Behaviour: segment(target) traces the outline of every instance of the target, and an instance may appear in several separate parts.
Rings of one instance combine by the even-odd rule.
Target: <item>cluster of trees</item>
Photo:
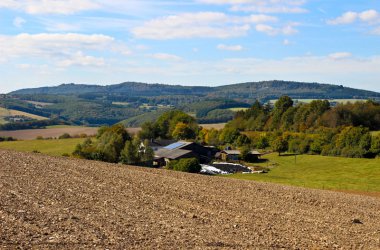
[[[151,165],[154,158],[154,152],[149,146],[149,141],[144,141],[143,145],[139,137],[133,137],[128,133],[123,125],[118,124],[111,127],[103,127],[99,129],[95,140],[87,139],[83,144],[78,144],[73,154],[73,155],[78,157],[92,160],[96,160],[114,163],[119,163],[148,166]]]
[[[270,147],[275,151],[280,153],[285,151],[300,154],[320,154],[326,156],[338,156],[356,158],[372,158],[380,155],[380,136],[372,136],[368,129],[363,127],[354,127],[350,126],[337,129],[322,128],[314,134],[296,133],[289,133],[277,134],[270,142]]]
[[[154,122],[147,122],[142,125],[142,129],[139,133],[139,137],[142,139],[156,139],[154,138],[170,139],[185,140],[196,139],[199,129],[197,122],[195,118],[181,111],[177,110],[171,110],[163,114]]]
[[[0,125],[0,130],[10,131],[15,130],[34,129],[42,129],[48,127],[46,126],[61,125],[67,125],[68,123],[58,119],[52,119],[50,120],[44,120],[36,121],[38,120],[24,122],[10,123],[8,123]]]
[[[337,128],[343,126],[361,126],[369,128],[371,130],[380,130],[380,104],[372,101],[360,102],[343,104],[339,104],[335,107],[331,107],[327,100],[315,100],[308,104],[302,104],[295,105],[292,99],[287,96],[282,96],[275,104],[273,108],[268,105],[261,105],[257,100],[249,110],[237,112],[234,120],[229,123],[227,127],[235,128],[241,131],[289,131],[300,132],[313,131],[321,127]]]

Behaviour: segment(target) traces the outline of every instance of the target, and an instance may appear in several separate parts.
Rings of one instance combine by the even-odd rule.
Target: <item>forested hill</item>
[[[129,82],[113,85],[103,86],[91,85],[64,84],[54,87],[48,87],[29,89],[23,89],[10,93],[15,95],[34,94],[46,94],[59,95],[82,94],[96,93],[109,94],[124,94],[128,96],[156,96],[179,95],[195,95],[208,97],[247,100],[258,99],[264,101],[277,98],[283,95],[287,95],[293,98],[306,99],[365,99],[371,98],[380,99],[380,93],[370,91],[348,88],[341,85],[337,85],[313,83],[309,83],[285,81],[265,81],[261,82],[252,82],[214,87],[186,86],[158,84],[152,84]]]
[[[186,86],[175,85],[157,84],[152,84],[132,82],[126,82],[119,84],[104,86],[96,85],[68,84],[64,84],[54,87],[48,87],[25,89],[18,90],[11,93],[12,94],[20,95],[29,94],[45,94],[58,95],[77,94],[96,93],[100,93],[117,94],[124,93],[131,96],[149,96],[172,95],[206,95],[214,90],[210,87]]]

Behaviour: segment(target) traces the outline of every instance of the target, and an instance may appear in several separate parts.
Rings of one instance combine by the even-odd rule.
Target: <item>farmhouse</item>
[[[160,149],[155,152],[155,158],[154,165],[161,167],[166,166],[170,161],[175,160],[187,158],[196,158],[202,163],[206,163],[211,161],[214,157],[217,150],[214,148],[209,147],[205,147],[199,144],[194,142],[179,141],[174,143]]]
[[[240,150],[224,150],[220,152],[220,156],[221,160],[226,161],[238,161],[241,153]],[[248,161],[256,161],[260,158],[262,154],[260,152],[256,151],[251,151],[248,155]]]

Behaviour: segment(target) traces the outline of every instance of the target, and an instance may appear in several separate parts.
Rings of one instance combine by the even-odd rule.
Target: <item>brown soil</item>
[[[57,138],[63,134],[68,132],[72,136],[80,135],[81,134],[85,134],[89,136],[92,136],[96,134],[99,128],[89,127],[68,127],[66,128],[62,128],[40,129],[21,130],[11,131],[0,131],[0,136],[11,137],[15,138],[19,140],[33,140],[40,136],[44,138]],[[141,128],[128,128],[129,133],[134,133],[138,132]]]
[[[187,174],[169,171],[134,167],[16,152],[0,150],[0,248],[9,249],[19,248],[51,249],[227,249],[380,249],[380,199],[349,194],[230,179]]]

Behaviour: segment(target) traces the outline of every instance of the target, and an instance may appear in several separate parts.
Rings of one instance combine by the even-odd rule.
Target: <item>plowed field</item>
[[[237,249],[380,249],[380,199],[356,195],[239,180],[187,174],[162,170],[149,169],[96,162],[0,150],[0,248],[7,249],[22,248],[45,249],[212,249],[220,248]]]

